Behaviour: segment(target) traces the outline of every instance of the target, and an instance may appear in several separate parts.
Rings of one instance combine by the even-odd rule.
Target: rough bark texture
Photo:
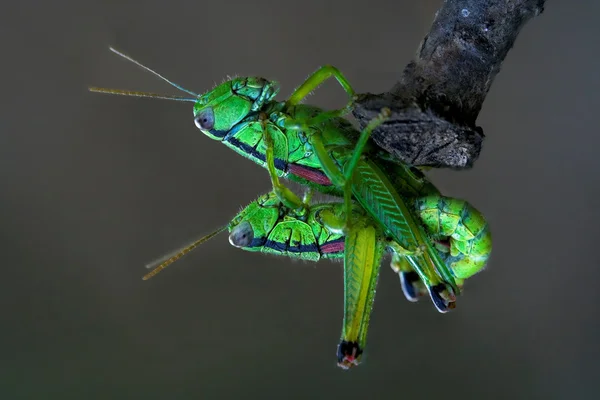
[[[542,12],[545,0],[446,0],[436,15],[430,31],[423,40],[413,61],[407,65],[399,82],[388,92],[380,94],[359,94],[353,113],[363,127],[385,107],[391,108],[392,117],[372,134],[373,139],[381,147],[405,162],[418,166],[446,167],[455,169],[470,168],[479,156],[484,136],[482,128],[474,125],[486,95],[508,52],[513,45],[520,30],[527,21]]]

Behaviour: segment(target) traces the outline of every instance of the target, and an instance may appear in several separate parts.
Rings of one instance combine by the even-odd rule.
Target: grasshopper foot
[[[435,306],[440,313],[446,313],[456,307],[456,297],[451,287],[442,283],[431,287],[429,289],[430,296]]]
[[[413,271],[408,272],[399,272],[400,281],[403,293],[408,301],[413,302],[417,302],[419,298],[427,293],[427,290],[420,279],[419,275]]]
[[[337,349],[338,366],[346,370],[358,365],[360,357],[363,351],[360,348],[356,342],[341,341]]]

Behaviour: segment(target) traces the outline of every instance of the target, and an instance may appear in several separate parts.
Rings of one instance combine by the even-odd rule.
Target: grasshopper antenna
[[[162,95],[154,93],[149,93],[116,89],[111,89],[95,87],[90,87],[89,90],[93,92],[140,97],[146,97],[171,100],[195,102],[199,95],[196,93],[186,89],[179,85],[171,81],[162,75],[132,58],[109,46],[110,51],[122,57],[149,72],[179,90],[194,96],[196,98],[188,98],[180,96]]]
[[[157,72],[153,70],[121,52],[112,47],[109,47],[110,51],[120,56],[133,63],[154,75],[166,82],[170,85],[178,89],[179,90],[194,96],[196,97],[200,96],[198,94],[186,89],[179,85],[171,81]]]
[[[155,268],[141,279],[147,280],[154,276],[164,269],[184,256],[205,242],[216,236],[227,229],[227,225],[226,225],[209,234],[202,237],[180,248],[169,253],[146,265],[146,269]]]
[[[105,88],[95,87],[88,87],[89,91],[93,92],[109,94],[129,96],[162,99],[179,101],[190,102],[196,102],[196,98],[188,98],[180,96],[170,95],[165,95],[148,92],[132,91],[126,90]]]

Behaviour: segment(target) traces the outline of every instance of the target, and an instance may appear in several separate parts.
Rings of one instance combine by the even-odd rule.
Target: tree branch
[[[371,135],[376,143],[402,161],[418,166],[447,167],[457,169],[472,167],[479,155],[484,136],[482,128],[474,125],[486,95],[508,52],[512,47],[520,30],[527,21],[542,12],[545,0],[446,0],[436,15],[430,31],[420,45],[415,58],[405,69],[401,80],[388,92],[377,94],[359,94],[353,113],[363,127],[385,107],[391,108],[392,117]]]

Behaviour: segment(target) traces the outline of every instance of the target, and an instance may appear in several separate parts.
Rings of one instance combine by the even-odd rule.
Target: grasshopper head
[[[280,220],[280,201],[274,193],[270,192],[260,197],[255,201],[251,203],[243,209],[233,218],[228,227],[229,231],[229,241],[232,246],[249,251],[261,251],[271,232]]]
[[[195,123],[202,132],[213,139],[220,140],[238,123],[250,114],[260,111],[263,106],[275,97],[279,89],[278,84],[259,77],[251,77],[235,78],[223,83],[204,95],[199,95],[171,81],[157,72],[111,47],[111,51],[151,73],[179,90],[193,96],[193,98],[173,95],[163,95],[154,93],[94,87],[90,87],[89,91],[102,93],[173,100],[177,101],[194,102],[194,117]]]
[[[258,111],[269,101],[274,98],[278,91],[278,84],[259,77],[246,77],[244,78],[236,78],[219,85],[209,92],[199,97],[194,106],[194,120],[197,127],[206,135],[216,140],[220,140],[237,124],[250,114]]]

